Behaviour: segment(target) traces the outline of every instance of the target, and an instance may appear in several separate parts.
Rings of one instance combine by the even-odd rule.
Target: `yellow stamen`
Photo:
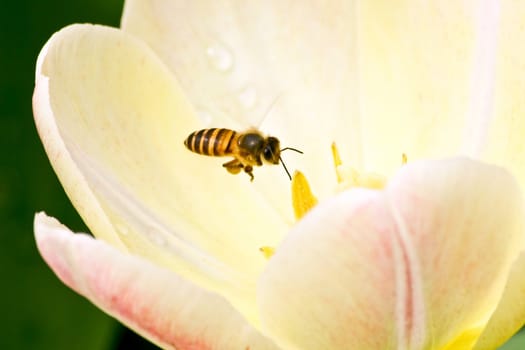
[[[372,173],[360,172],[354,168],[343,165],[335,142],[331,146],[334,165],[338,183],[339,184],[338,189],[340,191],[355,187],[361,187],[373,189],[381,189],[385,187],[387,180],[384,176],[378,174]]]
[[[291,190],[292,194],[292,203],[296,219],[298,220],[301,218],[311,209],[317,204],[317,200],[311,191],[309,184],[305,176],[301,172],[297,171],[293,174],[292,182],[292,186]],[[275,248],[268,246],[263,246],[258,249],[263,255],[266,259],[270,259],[275,253]]]
[[[298,220],[303,217],[306,213],[316,205],[318,201],[311,191],[309,184],[305,176],[301,172],[297,171],[294,174],[292,181],[292,203],[296,219]]]
[[[402,155],[402,165],[403,165],[407,164],[408,160],[407,156],[404,152]]]
[[[262,246],[264,247],[260,247],[259,250],[263,255],[266,259],[270,259],[275,253],[275,248],[267,246]]]
[[[387,181],[386,177],[378,174],[361,172],[354,168],[343,165],[336,143],[332,142],[331,148],[338,185],[338,191],[342,191],[354,187],[360,187],[372,189],[383,189],[386,185]],[[299,220],[319,202],[313,194],[306,178],[300,171],[296,171],[293,176],[291,189],[292,197],[292,205],[296,219]],[[267,246],[259,247],[259,251],[263,254],[266,259],[270,259],[275,253],[275,248]],[[407,161],[407,157],[403,152],[402,157],[402,162],[404,165]]]
[[[355,186],[360,187],[362,187],[372,189],[383,189],[385,186],[387,181],[385,177],[381,175],[373,173],[361,173],[357,179],[356,184]]]
[[[338,170],[342,163],[342,162],[336,145],[334,141],[331,146],[332,153],[334,164],[335,169],[338,183],[342,183],[343,181],[343,179],[339,171]]]
[[[483,330],[483,327],[477,327],[479,328],[468,329],[464,331],[460,334],[448,344],[441,348],[445,350],[468,349],[472,349],[475,344],[479,338],[479,337]]]

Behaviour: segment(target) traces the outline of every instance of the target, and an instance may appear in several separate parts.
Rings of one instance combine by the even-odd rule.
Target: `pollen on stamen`
[[[275,248],[267,246],[262,246],[264,247],[260,247],[259,250],[263,255],[266,259],[270,259],[275,253]]]
[[[338,183],[337,191],[342,191],[350,188],[359,187],[374,189],[381,189],[385,187],[387,181],[386,177],[379,174],[363,172],[351,167],[343,165],[335,142],[333,142],[331,147],[334,165]]]
[[[404,153],[402,153],[402,165],[403,165],[407,164],[408,160],[408,158],[406,154]]]
[[[291,190],[292,194],[292,204],[294,211],[295,216],[297,220],[301,219],[304,215],[316,205],[318,201],[316,197],[312,193],[310,186],[305,176],[300,172],[296,171],[292,179],[292,186]]]
[[[311,190],[308,182],[305,176],[301,172],[297,171],[293,174],[292,181],[291,191],[292,195],[292,204],[294,211],[296,219],[299,220],[310,210],[318,203],[317,198],[313,194]],[[268,246],[263,246],[259,248],[259,250],[265,258],[269,260],[275,253],[275,248]]]
[[[363,172],[351,167],[343,165],[336,143],[332,142],[331,148],[335,172],[337,179],[339,192],[351,188],[358,187],[372,189],[383,189],[387,183],[387,178],[381,174]],[[312,192],[309,184],[303,173],[296,171],[293,176],[291,185],[292,203],[293,208],[296,219],[299,220],[308,212],[317,205],[318,201]],[[266,259],[270,259],[275,253],[275,247],[263,246],[258,249]],[[408,158],[405,153],[402,153],[402,165],[408,163]]]
[[[337,183],[342,183],[343,179],[338,169],[342,164],[342,163],[337,147],[335,142],[334,141],[331,145],[331,149],[333,158],[334,166],[337,178]]]

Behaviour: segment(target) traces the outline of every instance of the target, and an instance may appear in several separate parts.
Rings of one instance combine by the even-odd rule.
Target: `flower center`
[[[360,171],[355,168],[343,164],[340,157],[338,149],[334,141],[331,146],[334,166],[338,184],[336,190],[338,192],[357,187],[373,189],[383,189],[387,182],[387,178],[379,174]],[[309,184],[303,173],[296,171],[293,176],[292,181],[292,204],[296,219],[299,220],[319,202],[312,192]],[[271,258],[275,252],[275,248],[267,246],[258,248],[266,259]],[[407,156],[403,152],[402,157],[402,164],[407,164]]]
[[[373,189],[382,189],[385,187],[387,180],[385,176],[378,174],[359,171],[352,167],[342,164],[335,141],[332,145],[332,152],[335,170],[337,176],[338,186],[338,192],[352,188],[357,187]],[[403,153],[403,164],[406,163],[406,157]]]

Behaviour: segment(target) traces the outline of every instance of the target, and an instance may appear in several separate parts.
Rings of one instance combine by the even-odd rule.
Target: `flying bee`
[[[234,159],[223,164],[227,171],[233,174],[238,174],[242,170],[249,175],[252,182],[254,178],[253,171],[253,166],[261,166],[265,163],[270,164],[282,164],[290,180],[291,176],[280,156],[281,152],[288,150],[292,150],[302,154],[302,152],[294,148],[287,147],[280,150],[280,142],[276,137],[266,136],[256,129],[250,129],[245,132],[238,132],[224,128],[210,128],[193,132],[184,141],[185,146],[191,151],[203,155],[218,157],[221,156],[233,156]]]

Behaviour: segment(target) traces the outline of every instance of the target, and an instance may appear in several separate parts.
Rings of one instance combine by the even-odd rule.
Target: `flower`
[[[525,315],[523,180],[525,172],[521,88],[525,71],[521,65],[524,48],[514,40],[522,31],[519,4],[502,4],[489,0],[471,5],[400,2],[258,3],[195,2],[127,0],[121,30],[93,25],[71,25],[54,34],[39,54],[33,103],[36,124],[48,156],[67,194],[97,239],[72,233],[53,218],[37,213],[34,232],[41,255],[64,282],[111,315],[166,349],[494,349],[524,325]],[[240,129],[248,122],[304,151],[304,156],[285,158],[289,168],[303,171],[293,182],[296,215],[303,217],[295,224],[286,176],[275,167],[256,168],[254,181],[225,173],[220,160],[204,159],[185,150],[183,140],[191,131],[210,126]],[[336,194],[336,179],[344,186],[368,183],[370,171],[388,176],[388,184],[381,189],[355,188]],[[494,163],[500,167],[460,157],[434,161],[416,160],[462,154]],[[263,247],[277,247],[269,261],[258,250]],[[307,179],[320,202],[314,209]],[[336,142],[342,156],[332,156],[331,143]],[[409,163],[401,167],[402,154],[408,154]]]

